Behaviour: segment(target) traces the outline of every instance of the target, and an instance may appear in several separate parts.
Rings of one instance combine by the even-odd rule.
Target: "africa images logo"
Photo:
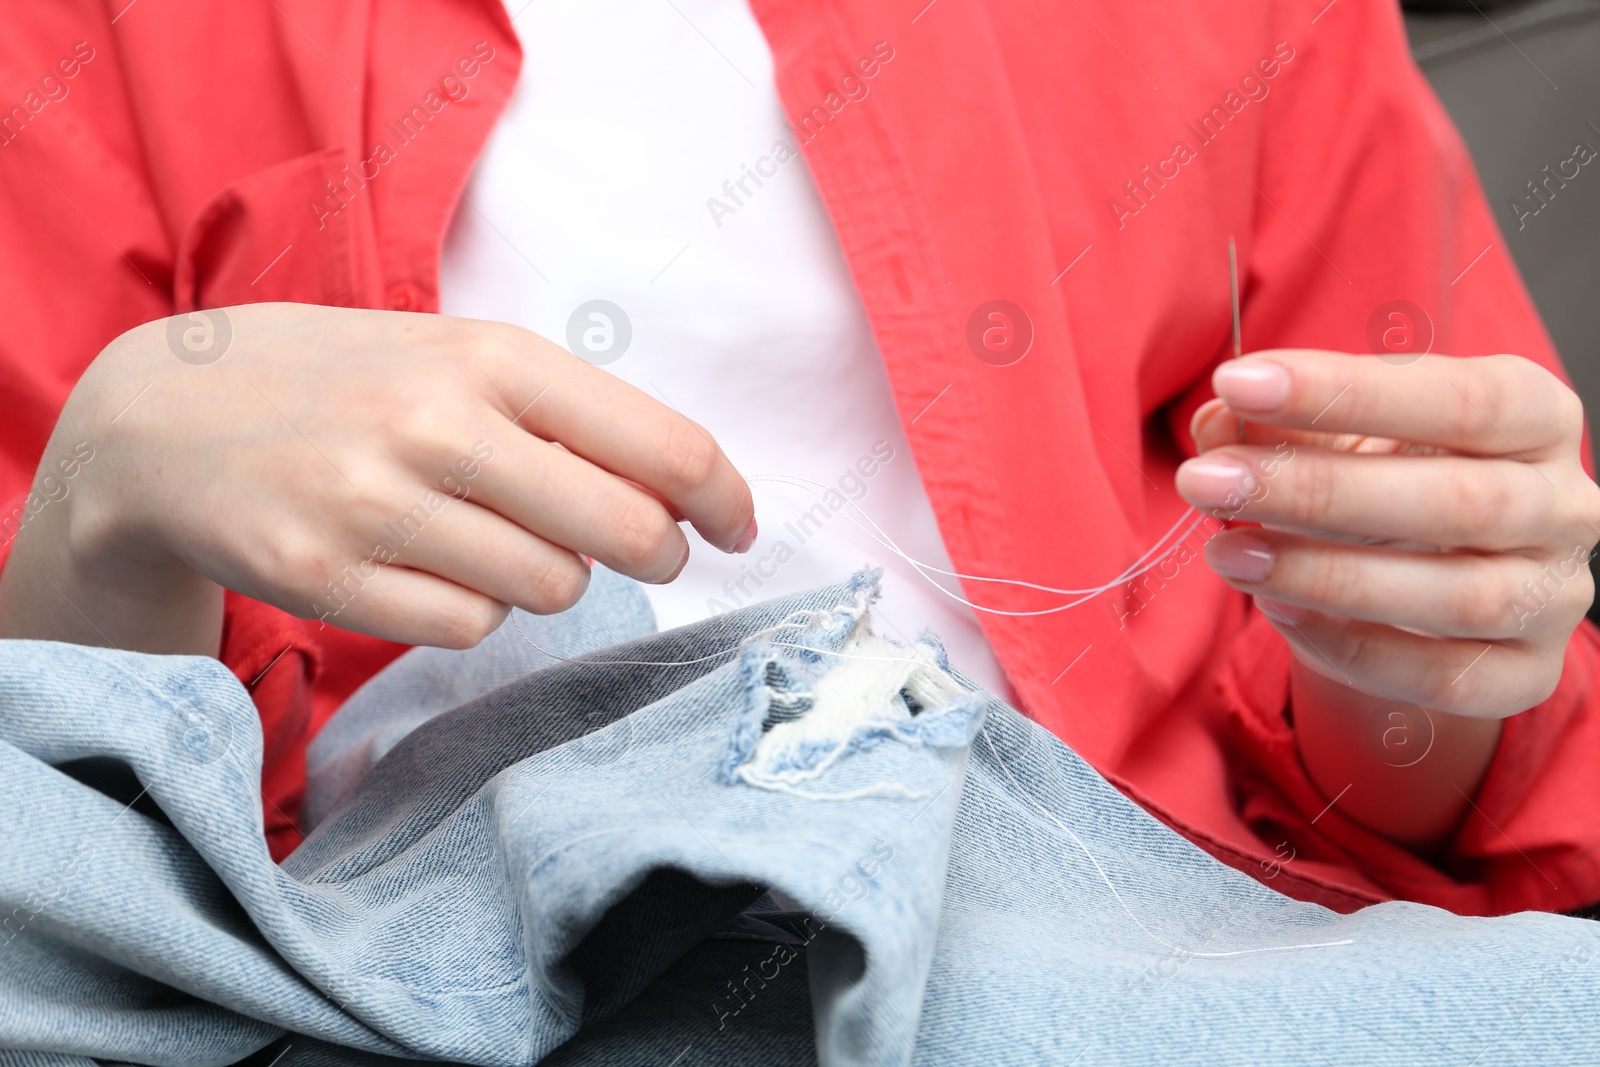
[[[171,316],[166,321],[166,334],[168,347],[177,358],[190,365],[203,366],[215,363],[225,355],[231,345],[232,335],[231,320],[222,309],[207,309]]]

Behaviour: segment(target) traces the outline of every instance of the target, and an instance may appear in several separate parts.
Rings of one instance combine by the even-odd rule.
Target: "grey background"
[[[1529,288],[1595,428],[1600,412],[1600,158],[1590,163],[1519,230],[1512,200],[1527,197],[1526,183],[1568,157],[1579,140],[1600,147],[1600,0],[1405,0],[1406,20],[1414,55],[1459,128],[1473,156],[1503,237]],[[1590,568],[1600,588],[1600,564],[1591,553]],[[1588,615],[1600,623],[1599,596]]]

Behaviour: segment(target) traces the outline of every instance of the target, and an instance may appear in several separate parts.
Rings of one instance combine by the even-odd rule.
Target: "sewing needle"
[[[1242,343],[1240,301],[1235,242],[1231,234],[1228,243],[1229,276],[1232,318],[1233,359],[1242,358]],[[1240,414],[1237,424],[1238,436],[1241,443],[1245,440],[1245,420]]]

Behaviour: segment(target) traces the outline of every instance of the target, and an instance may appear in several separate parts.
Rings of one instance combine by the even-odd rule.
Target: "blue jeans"
[[[1598,940],[1588,921],[1538,914],[1476,920],[1399,902],[1344,916],[1291,900],[1211,859],[1135,807],[1050,734],[965,683],[930,637],[907,650],[870,635],[871,576],[653,636],[641,594],[626,581],[599,572],[584,603],[563,617],[521,617],[484,650],[410,652],[342,710],[312,754],[316,827],[280,868],[266,855],[259,804],[260,730],[247,694],[219,663],[31,642],[0,642],[0,904],[0,1064],[86,1065],[88,1058],[180,1067],[280,1061],[280,1067],[417,1059],[478,1064],[819,1062],[826,1064],[1593,1063],[1600,1048]]]

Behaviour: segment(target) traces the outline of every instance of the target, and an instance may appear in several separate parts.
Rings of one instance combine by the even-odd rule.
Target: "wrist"
[[[1343,815],[1405,846],[1424,849],[1446,840],[1457,828],[1493,759],[1501,731],[1501,720],[1461,716],[1372,696],[1311,670],[1296,659],[1291,670],[1291,709],[1301,760],[1315,785]]]
[[[118,450],[108,438],[100,446],[65,412],[36,474],[28,506],[0,578],[0,636],[62,641],[148,652],[216,655],[221,644],[222,589],[138,531],[139,519],[122,508],[121,482],[143,482],[143,471],[113,471],[107,459]]]

